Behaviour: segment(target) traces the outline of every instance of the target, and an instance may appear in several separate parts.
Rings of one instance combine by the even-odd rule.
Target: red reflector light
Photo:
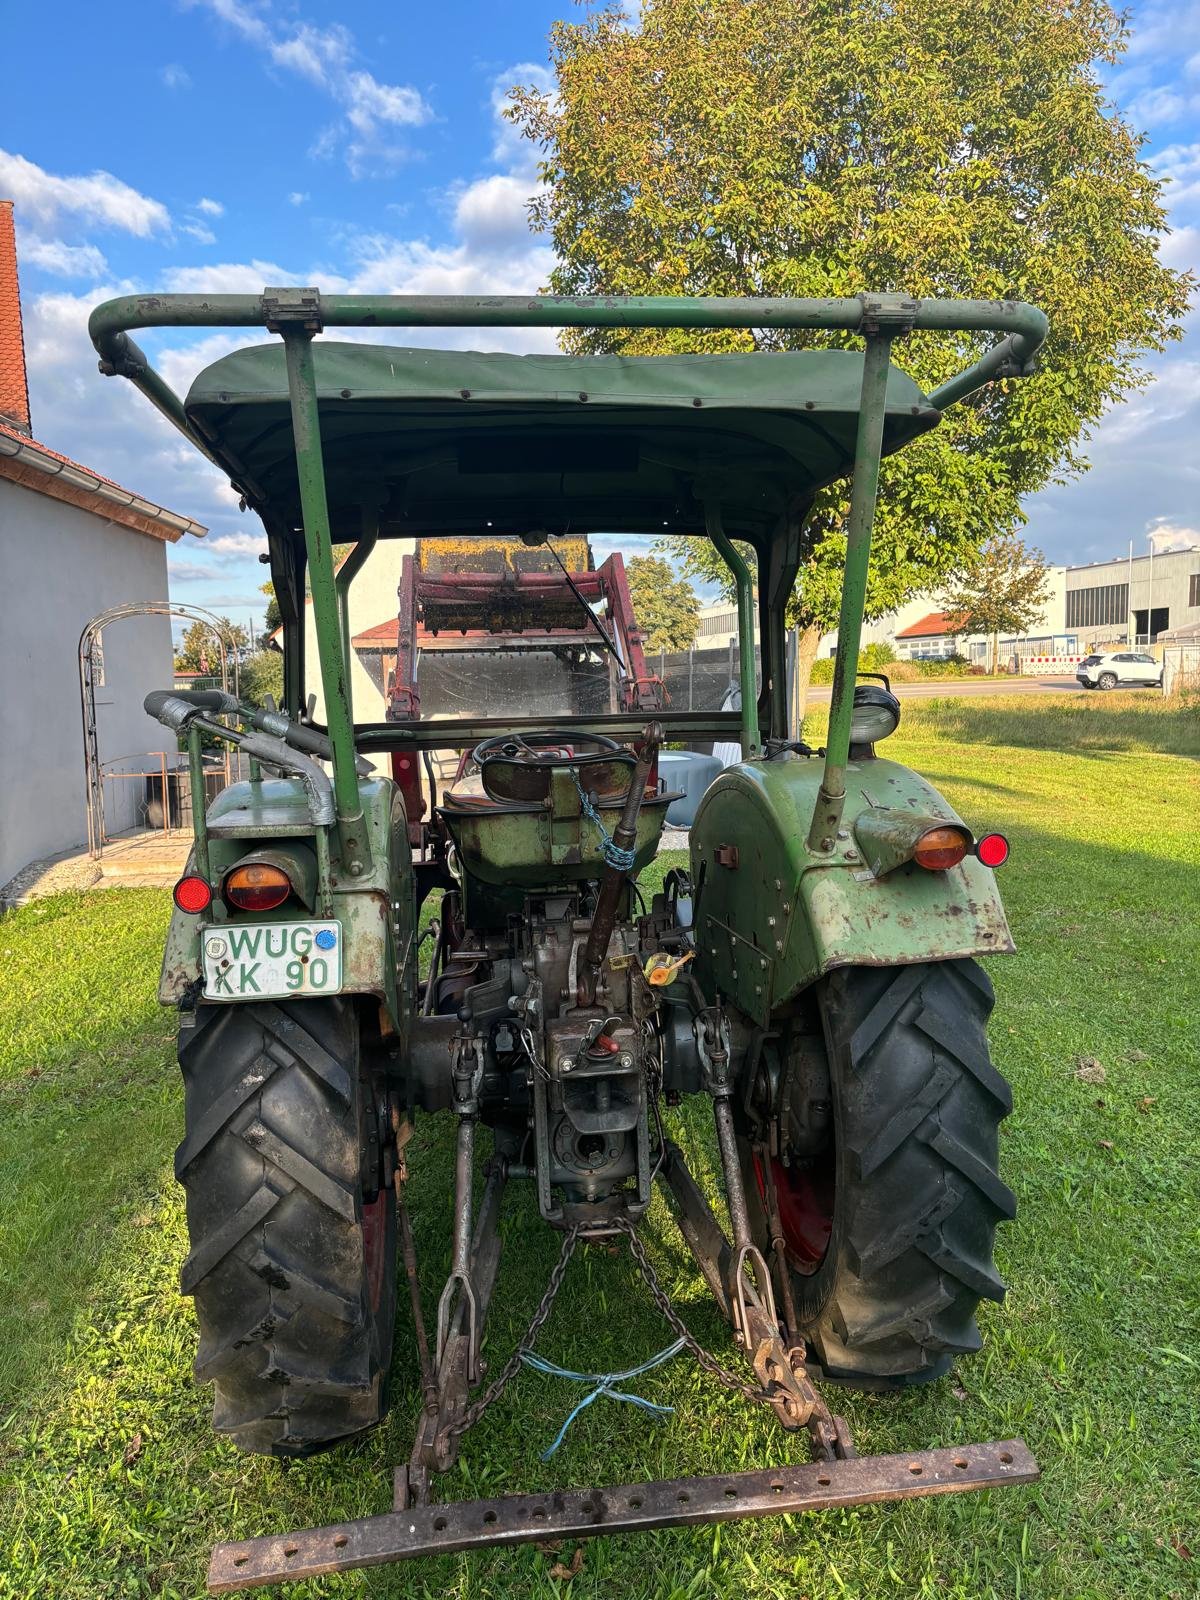
[[[242,910],[255,912],[271,910],[281,905],[293,891],[289,876],[281,868],[264,863],[251,863],[233,868],[226,876],[223,886],[224,896],[230,904]]]
[[[992,833],[980,838],[975,847],[975,853],[982,864],[990,868],[997,868],[1005,863],[1009,854],[1009,845],[1007,840],[1002,834]]]
[[[203,912],[211,903],[213,897],[211,887],[204,879],[194,875],[188,875],[179,880],[173,888],[173,897],[175,905],[183,912],[193,914]]]
[[[964,829],[953,826],[942,826],[929,829],[919,838],[913,855],[916,863],[927,870],[944,870],[958,865],[963,859],[969,846],[969,836]]]

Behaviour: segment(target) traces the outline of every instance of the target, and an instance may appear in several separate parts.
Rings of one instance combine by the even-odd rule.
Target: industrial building
[[[1157,645],[1160,636],[1200,622],[1200,543],[1186,548],[1126,556],[1084,565],[1048,567],[1050,594],[1042,617],[1022,635],[1000,637],[1000,660],[1038,658],[1068,660],[1107,645]],[[985,661],[989,642],[983,635],[958,635],[940,603],[936,589],[916,595],[894,613],[863,625],[863,644],[888,643],[900,659],[943,659],[957,654],[981,664]],[[724,600],[702,608],[696,642],[696,650],[727,649],[737,625],[733,604]],[[819,653],[833,655],[837,641],[836,629],[822,637]]]

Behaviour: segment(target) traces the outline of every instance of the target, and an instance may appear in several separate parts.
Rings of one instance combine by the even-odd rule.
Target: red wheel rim
[[[827,1252],[833,1225],[834,1193],[834,1174],[832,1158],[827,1158],[801,1166],[786,1167],[778,1158],[771,1158],[771,1170],[785,1247],[793,1269],[803,1275],[811,1275],[818,1270]],[[766,1206],[765,1180],[760,1158],[754,1155],[754,1172],[760,1196]]]
[[[381,1302],[386,1264],[388,1192],[382,1188],[373,1201],[364,1204],[362,1216],[363,1246],[368,1288],[372,1312],[377,1314]]]

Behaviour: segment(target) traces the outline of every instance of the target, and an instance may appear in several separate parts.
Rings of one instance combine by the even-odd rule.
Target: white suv
[[[1083,659],[1077,668],[1076,679],[1083,687],[1110,690],[1120,686],[1161,686],[1163,671],[1162,663],[1149,654],[1129,651],[1121,653],[1092,653]]]

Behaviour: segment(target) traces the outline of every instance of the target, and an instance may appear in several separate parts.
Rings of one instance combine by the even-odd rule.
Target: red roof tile
[[[962,631],[960,626],[956,626],[957,620],[953,615],[940,611],[928,614],[917,622],[900,631],[894,636],[898,639],[911,639],[933,637],[955,636]]]
[[[350,643],[357,647],[380,644],[395,644],[397,637],[398,622],[396,617],[392,617],[354,636]]]

